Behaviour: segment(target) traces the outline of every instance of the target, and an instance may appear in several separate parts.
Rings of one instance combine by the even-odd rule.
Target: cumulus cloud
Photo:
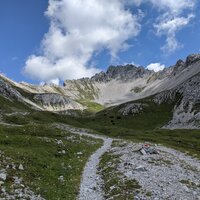
[[[194,16],[195,15],[191,14],[186,17],[173,17],[169,16],[162,19],[159,23],[155,25],[155,27],[157,30],[157,34],[160,35],[167,35],[166,44],[161,48],[166,52],[172,52],[181,47],[182,46],[176,39],[176,34],[177,32],[188,24]]]
[[[169,12],[176,14],[174,13],[179,14],[183,12],[183,10],[190,8],[188,9],[192,9],[195,5],[196,0],[175,0],[177,1],[173,0],[149,0],[153,5],[161,10],[164,10],[168,12],[171,11]]]
[[[119,51],[126,50],[129,46],[128,40],[138,36],[141,29],[141,20],[144,16],[141,5],[147,3],[155,8],[158,12],[158,16],[155,17],[153,27],[158,37],[165,36],[166,40],[165,44],[161,49],[165,52],[170,53],[183,46],[177,41],[176,36],[177,32],[187,26],[195,16],[193,12],[196,0],[127,0],[72,0],[49,0],[48,10],[44,13],[50,19],[50,25],[48,31],[41,42],[41,51],[40,55],[31,55],[27,58],[24,69],[24,73],[33,79],[46,82],[59,83],[59,80],[71,79],[75,79],[83,77],[89,77],[101,70],[91,64],[93,56],[97,54],[103,50],[107,50],[112,58],[117,58]],[[135,6],[135,9],[130,9],[130,6]]]
[[[58,82],[58,80],[73,79],[84,77],[89,77],[100,70],[89,65],[93,55],[103,49],[107,49],[112,57],[117,57],[117,53],[129,47],[127,41],[130,38],[136,37],[140,31],[140,26],[139,21],[141,17],[141,13],[135,15],[125,8],[125,2],[122,0],[73,0],[74,1],[66,0],[49,0],[49,5],[45,14],[50,20],[50,27],[48,32],[44,37],[41,45],[42,47],[42,54],[38,56],[36,55],[32,55],[27,59],[24,70],[25,73],[34,79],[49,82]],[[138,4],[139,0],[133,0]]]
[[[153,63],[149,64],[146,68],[149,70],[153,70],[151,71],[157,72],[163,70],[165,67],[166,66],[159,63]]]
[[[165,35],[166,37],[166,44],[161,48],[164,52],[168,52],[169,53],[173,52],[183,46],[177,41],[176,37],[176,33],[184,27],[189,24],[189,23],[195,16],[192,11],[195,6],[195,4],[196,0],[175,0],[177,1],[171,0],[159,0],[161,1],[154,0],[150,0],[152,4],[160,10],[163,14],[157,18],[157,23],[153,24],[156,29],[156,33],[158,36]]]
[[[143,3],[141,2],[144,2],[144,0],[130,0],[126,1],[128,0],[123,0],[126,5],[132,5],[139,6]]]

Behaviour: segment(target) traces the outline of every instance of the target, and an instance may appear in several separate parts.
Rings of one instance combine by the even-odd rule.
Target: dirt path
[[[149,200],[154,199],[169,199],[173,200],[178,199],[191,200],[189,199],[200,200],[200,183],[199,179],[200,175],[200,161],[176,150],[165,147],[161,145],[155,145],[151,144],[153,148],[156,148],[159,153],[155,154],[146,154],[142,155],[138,150],[144,145],[141,143],[134,143],[122,140],[117,140],[119,142],[114,142],[115,140],[104,136],[90,134],[87,130],[69,127],[71,126],[62,125],[59,128],[69,131],[73,133],[103,140],[104,142],[100,148],[92,154],[85,166],[82,176],[78,200],[104,200],[105,196],[111,199],[115,198],[112,191],[115,187],[115,196],[117,196],[126,199],[130,199],[129,197],[137,199],[145,199]],[[102,173],[98,173],[98,168],[101,156],[107,152],[111,157],[107,164],[105,164],[104,168],[113,167],[113,174],[108,174],[105,184],[108,180],[112,183],[113,178],[119,182],[113,182],[113,185],[109,187],[106,196],[102,190],[104,183],[101,177]],[[119,160],[116,162],[116,158]],[[111,147],[112,141],[113,145]],[[127,183],[127,185],[122,185]]]
[[[71,132],[75,134],[82,135],[98,139],[102,139],[104,142],[102,146],[96,151],[91,155],[85,167],[83,172],[82,177],[78,199],[79,200],[103,200],[104,198],[104,194],[101,188],[101,186],[103,183],[103,181],[98,173],[97,173],[100,160],[100,157],[107,151],[111,148],[111,146],[113,139],[103,136],[91,134],[87,132],[87,130],[76,128],[71,127],[67,125],[59,124],[57,127]]]

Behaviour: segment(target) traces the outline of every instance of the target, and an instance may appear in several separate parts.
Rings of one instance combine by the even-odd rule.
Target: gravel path
[[[135,199],[140,200],[159,200],[163,199],[176,200],[200,200],[200,161],[185,154],[175,150],[160,145],[155,148],[159,151],[159,154],[143,155],[137,150],[141,148],[142,144],[128,142],[130,143],[124,143],[124,147],[117,145],[109,150],[115,155],[120,155],[120,160],[117,170],[124,175],[127,179],[132,180],[137,180],[141,188],[139,193],[134,195]]]
[[[103,136],[92,134],[91,134],[86,130],[72,127],[67,125],[59,124],[57,127],[71,132],[75,134],[82,135],[98,139],[102,139],[104,142],[102,146],[98,150],[93,153],[86,164],[86,165],[83,172],[82,177],[79,194],[78,199],[79,200],[103,200],[104,198],[104,194],[101,188],[103,181],[100,175],[97,173],[100,160],[100,157],[107,151],[111,148],[111,146],[113,139]]]
[[[103,181],[97,172],[98,166],[100,161],[100,157],[110,148],[112,143],[112,139],[106,138],[105,140],[104,138],[104,143],[102,147],[95,152],[93,154],[88,161],[83,172],[82,180],[81,183],[79,196],[79,200],[102,200],[104,199],[102,189],[101,191],[101,186],[103,183]]]
[[[183,200],[200,200],[200,161],[176,150],[159,145],[155,147],[159,152],[159,154],[143,155],[137,150],[144,144],[140,143],[133,143],[120,140],[112,147],[111,146],[113,139],[103,136],[95,135],[83,129],[74,128],[66,125],[58,125],[59,128],[69,131],[75,134],[82,135],[98,139],[102,139],[104,142],[100,148],[92,154],[85,166],[82,176],[78,200],[105,200],[105,195],[102,189],[104,182],[101,177],[102,177],[98,170],[100,159],[103,154],[107,152],[120,157],[115,170],[120,175],[119,179],[126,180],[136,180],[141,187],[139,190],[135,191],[133,187],[132,198],[139,200],[159,200],[163,199],[176,200],[178,199]],[[105,168],[112,164],[111,160],[105,167]],[[118,187],[116,183],[110,188],[114,188]]]

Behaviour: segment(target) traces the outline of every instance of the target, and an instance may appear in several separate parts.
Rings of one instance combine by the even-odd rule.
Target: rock
[[[62,182],[64,181],[64,177],[62,176],[61,176],[57,179]]]
[[[3,188],[5,187],[1,188],[1,192],[5,194],[6,192],[5,188]]]
[[[66,154],[66,151],[64,150],[60,151],[63,153],[61,154]]]
[[[2,181],[0,181],[0,186],[4,184],[4,182]]]
[[[18,195],[18,197],[22,198],[23,197],[23,193],[21,191]]]
[[[16,166],[13,162],[12,165],[12,169],[16,169]]]
[[[145,144],[147,143],[143,144],[143,146],[140,150],[140,151],[142,155],[151,154],[158,154],[159,152],[154,148],[156,147],[151,147],[150,144]]]
[[[20,170],[24,170],[24,168],[22,164],[20,164],[18,168]]]
[[[6,173],[4,172],[0,172],[0,180],[5,181],[7,177]]]
[[[106,72],[101,72],[94,75],[90,80],[98,82],[107,82],[112,80],[115,79],[123,81],[129,81],[137,78],[141,78],[145,76],[145,75],[149,75],[153,73],[152,72],[140,66],[141,67],[134,66],[136,65],[128,64],[127,65],[109,66]],[[88,80],[87,78],[86,80]]]
[[[199,61],[200,59],[200,54],[193,54],[189,55],[186,59],[186,65],[190,65],[194,63],[195,62]]]
[[[145,150],[143,149],[140,150],[140,151],[142,155],[146,155],[147,154]]]
[[[197,200],[200,200],[200,196],[197,196]]]
[[[74,109],[78,109],[82,110],[84,107],[80,104],[73,100],[68,97],[59,94],[51,93],[47,94],[43,93],[45,94],[35,94],[33,98],[35,102],[41,105],[45,108],[49,109],[63,111],[61,110]]]
[[[57,140],[56,143],[58,145],[63,145],[63,141],[61,140]]]
[[[186,192],[190,192],[189,188],[185,185],[184,184],[183,188]]]
[[[134,169],[137,171],[143,171],[141,172],[147,171],[146,167],[141,165],[138,166]]]
[[[67,166],[69,167],[67,168],[72,169],[72,166],[70,165]]]

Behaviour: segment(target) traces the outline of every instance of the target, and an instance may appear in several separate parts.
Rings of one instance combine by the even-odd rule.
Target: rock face
[[[186,58],[186,61],[180,60],[173,66],[166,68],[162,71],[156,73],[143,68],[144,67],[137,67],[133,65],[117,66],[110,66],[106,72],[101,72],[97,74],[90,78],[70,81],[65,81],[64,88],[66,91],[70,91],[72,98],[77,99],[82,98],[91,100],[104,105],[109,106],[124,103],[130,101],[139,99],[165,91],[175,88],[200,72],[200,55],[192,54]]]
[[[200,128],[200,73],[198,73],[198,74],[185,82],[174,89],[165,94],[165,101],[175,97],[175,94],[180,94],[180,102],[176,104],[175,108],[174,109],[173,116],[172,120],[163,128],[176,129],[180,128],[189,129],[193,129]]]
[[[1,75],[0,78],[0,95],[9,100],[10,101],[20,101],[20,102],[32,107],[33,108],[41,110],[54,111],[76,110],[83,110],[85,106],[83,106],[77,102],[74,101],[68,97],[58,93],[35,93],[37,94],[28,91],[28,90],[23,87],[19,87],[19,84],[12,81]]]
[[[72,110],[76,109],[81,110],[83,109],[83,106],[80,104],[76,102],[65,96],[62,96],[58,94],[36,94],[35,96],[34,94],[33,100],[38,104],[40,105],[47,110],[52,111],[59,111]]]
[[[3,79],[2,80],[0,76],[0,94],[5,97],[8,98],[12,98],[21,99],[22,97],[21,95],[17,90],[10,86],[10,84],[5,82]]]
[[[152,72],[143,68],[144,67],[137,67],[133,65],[128,65],[130,64],[123,66],[122,65],[118,66],[110,66],[106,72],[101,72],[92,77],[91,80],[101,82],[107,82],[113,80],[113,79],[123,81],[130,81],[136,79],[146,77],[144,76],[152,74]]]

